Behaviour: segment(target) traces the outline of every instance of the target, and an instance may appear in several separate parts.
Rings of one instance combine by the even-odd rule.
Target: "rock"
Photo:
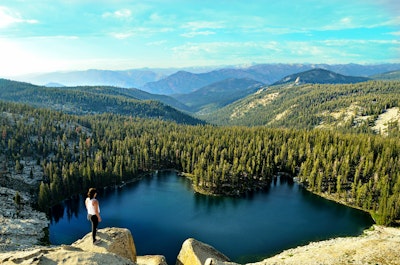
[[[347,237],[337,238],[319,242],[313,242],[307,245],[287,250],[275,256],[250,265],[308,265],[313,264],[336,265],[359,264],[373,264],[400,265],[400,229],[396,228],[386,227],[374,225],[372,229],[364,231],[363,235],[356,237]]]
[[[232,262],[220,261],[213,258],[209,258],[205,261],[204,265],[240,265],[240,264]]]
[[[100,243],[95,245],[92,242],[92,237],[91,233],[89,233],[81,239],[75,242],[70,246],[74,247],[79,248],[86,252],[107,253],[113,253],[119,256],[129,259],[134,262],[136,262],[136,249],[133,238],[131,233],[128,229],[122,228],[106,228],[97,230],[97,239],[100,239]]]
[[[190,239],[185,240],[179,253],[177,260],[176,265],[201,265],[205,264],[206,260],[210,258],[223,262],[230,262],[229,258],[224,255],[211,246],[196,240],[192,238],[188,238]]]
[[[93,245],[91,237],[91,233],[89,233],[83,238],[77,241],[70,246],[66,245],[55,247],[38,247],[31,249],[27,249],[23,251],[13,251],[4,253],[0,253],[0,264],[24,264],[47,265],[53,265],[57,264],[72,265],[79,264],[92,265],[136,265],[136,250],[131,233],[128,229],[118,228],[106,228],[98,231],[99,237],[102,241],[99,245]]]
[[[112,253],[104,253],[86,252],[78,248],[70,248],[56,247],[54,248],[43,248],[26,251],[9,252],[4,254],[0,253],[0,264],[9,265],[21,264],[22,265],[26,264],[37,265],[54,265],[58,264],[71,265],[79,264],[92,265],[137,265],[129,259],[124,258]]]
[[[168,265],[166,262],[165,257],[161,255],[147,255],[143,256],[137,256],[137,264],[140,265]]]
[[[21,198],[19,206],[13,201],[17,191],[4,187],[0,187],[0,251],[10,251],[29,248],[35,245],[39,245],[41,240],[45,237],[44,229],[48,227],[49,221],[46,216],[45,213],[34,210],[30,205],[32,199],[29,194],[22,191],[18,192]]]

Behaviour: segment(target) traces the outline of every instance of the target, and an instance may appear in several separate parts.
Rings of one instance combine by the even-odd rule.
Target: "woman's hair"
[[[94,195],[97,193],[96,188],[90,188],[87,194],[87,196],[91,199],[93,199]]]

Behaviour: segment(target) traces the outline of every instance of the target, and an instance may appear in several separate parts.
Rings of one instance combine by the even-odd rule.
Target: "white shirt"
[[[88,214],[92,215],[96,215],[95,206],[93,204],[95,200],[96,202],[96,199],[95,198],[91,199],[87,198],[86,201],[86,205],[88,213]],[[98,205],[98,211],[100,214],[100,208]]]

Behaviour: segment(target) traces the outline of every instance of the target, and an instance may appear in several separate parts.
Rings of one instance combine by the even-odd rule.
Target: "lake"
[[[349,236],[358,235],[373,224],[373,220],[367,213],[326,200],[307,191],[289,178],[281,177],[272,182],[268,189],[248,193],[245,197],[238,198],[205,196],[193,192],[190,181],[173,171],[161,171],[134,183],[127,183],[124,187],[108,189],[98,191],[102,220],[98,228],[111,227],[127,228],[132,232],[138,256],[156,254],[166,256],[168,264],[174,264],[183,242],[190,237],[211,245],[237,263],[254,262],[273,255],[286,249],[316,241],[339,236]],[[52,209],[51,222],[49,230],[50,242],[54,244],[70,244],[90,232],[91,226],[86,217],[86,211],[83,197],[68,200]]]

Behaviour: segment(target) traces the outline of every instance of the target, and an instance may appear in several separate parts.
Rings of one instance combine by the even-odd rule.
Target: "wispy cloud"
[[[205,29],[217,29],[224,28],[224,22],[219,22],[201,21],[189,21],[191,22],[184,23],[182,26],[182,28],[187,29],[194,31]]]
[[[208,21],[192,21],[184,23],[181,27],[182,29],[187,30],[189,31],[181,34],[182,37],[191,38],[198,36],[207,36],[216,34],[216,30],[220,29],[225,28],[224,22],[220,21],[214,21],[216,22]]]
[[[159,40],[161,41],[157,41],[149,42],[148,41],[147,46],[161,46],[167,43],[169,41],[165,40]]]
[[[127,19],[132,17],[132,11],[129,9],[127,9],[123,8],[125,9],[120,9],[113,12],[106,12],[102,14],[103,18],[112,18],[123,19]]]
[[[172,50],[176,57],[185,59],[188,58],[195,58],[207,60],[220,60],[228,56],[232,60],[265,61],[273,57],[275,62],[306,62],[315,63],[320,62],[333,63],[350,62],[364,60],[363,62],[368,63],[374,62],[374,56],[382,58],[382,51],[386,51],[387,58],[391,58],[390,50],[394,51],[393,48],[400,45],[400,41],[394,40],[331,40],[327,41],[266,41],[230,42],[219,42],[197,43],[193,42],[174,47]],[[370,53],[370,58],[363,59],[365,53]]]
[[[17,12],[15,12],[8,8],[3,6],[0,6],[0,28],[5,28],[13,24],[21,23],[34,24],[38,23],[38,21],[33,19],[25,19]]]
[[[118,32],[113,32],[109,33],[109,35],[115,38],[120,39],[126,39],[132,37],[140,36],[145,37],[150,37],[154,35],[155,35],[172,31],[173,29],[165,27],[163,28],[140,27],[133,27],[131,28],[126,30],[122,30]]]
[[[192,38],[198,36],[206,36],[216,34],[215,32],[211,31],[207,30],[209,31],[193,31],[181,34],[181,36],[188,38]]]

